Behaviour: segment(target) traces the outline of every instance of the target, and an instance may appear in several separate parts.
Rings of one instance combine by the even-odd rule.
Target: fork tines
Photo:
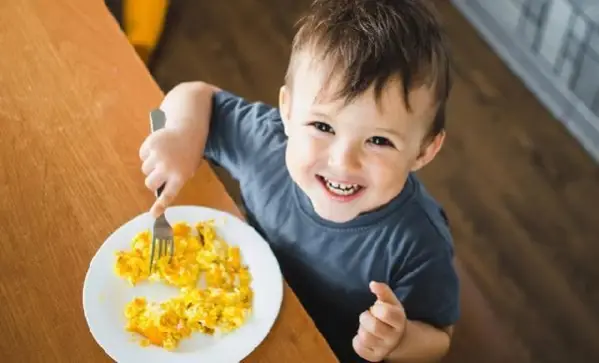
[[[152,272],[153,266],[164,256],[170,251],[169,262],[171,262],[174,254],[174,241],[171,239],[159,239],[154,237],[152,241],[151,251],[150,256],[150,263],[149,270],[151,274]],[[158,244],[158,249],[156,259],[155,254],[156,244]]]

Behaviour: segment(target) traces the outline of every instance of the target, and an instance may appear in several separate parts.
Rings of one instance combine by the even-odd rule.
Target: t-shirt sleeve
[[[225,90],[216,92],[213,96],[209,133],[204,153],[206,158],[223,167],[238,181],[243,181],[244,177],[250,172],[252,165],[259,161],[257,157],[279,134],[283,134],[281,122],[277,122],[280,117],[277,109],[264,103],[258,102],[250,102]]]
[[[453,259],[453,254],[449,246],[445,249],[441,249],[433,252],[429,251],[421,251],[416,255],[411,257],[402,270],[401,276],[394,285],[394,291],[404,307],[408,319],[419,321],[441,328],[455,324],[460,315],[459,304],[459,282]]]

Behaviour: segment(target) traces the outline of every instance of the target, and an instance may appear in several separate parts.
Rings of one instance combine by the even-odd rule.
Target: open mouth
[[[356,195],[365,188],[358,184],[348,184],[330,180],[322,176],[318,175],[316,176],[327,190],[329,192],[335,196],[344,197],[351,197]]]

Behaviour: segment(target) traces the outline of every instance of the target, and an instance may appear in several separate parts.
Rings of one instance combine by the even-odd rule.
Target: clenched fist
[[[371,282],[369,287],[376,296],[377,300],[374,305],[360,315],[359,320],[359,329],[357,334],[353,340],[353,347],[357,354],[368,361],[375,362],[381,361],[389,355],[399,344],[405,332],[407,321],[403,306],[389,286],[383,283],[375,282]]]
[[[151,191],[156,191],[161,185],[165,184],[165,188],[150,210],[151,214],[155,217],[159,216],[173,200],[187,181],[192,177],[200,163],[202,154],[202,146],[191,133],[183,128],[163,128],[149,135],[141,146],[139,152],[142,163],[142,172],[146,175],[145,184]]]

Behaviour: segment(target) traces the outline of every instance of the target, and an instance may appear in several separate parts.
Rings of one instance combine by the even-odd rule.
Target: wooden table
[[[89,261],[106,237],[124,222],[148,209],[154,196],[145,189],[138,156],[138,147],[148,132],[148,111],[159,104],[163,95],[101,1],[66,1],[5,0],[0,2],[0,164],[0,357],[3,362],[106,362],[110,360],[92,338],[85,321],[82,306],[82,285]],[[247,358],[247,362],[332,362],[336,359],[293,293],[286,284],[280,315],[267,339]],[[211,169],[204,164],[175,203],[205,205],[240,215],[238,210]]]

